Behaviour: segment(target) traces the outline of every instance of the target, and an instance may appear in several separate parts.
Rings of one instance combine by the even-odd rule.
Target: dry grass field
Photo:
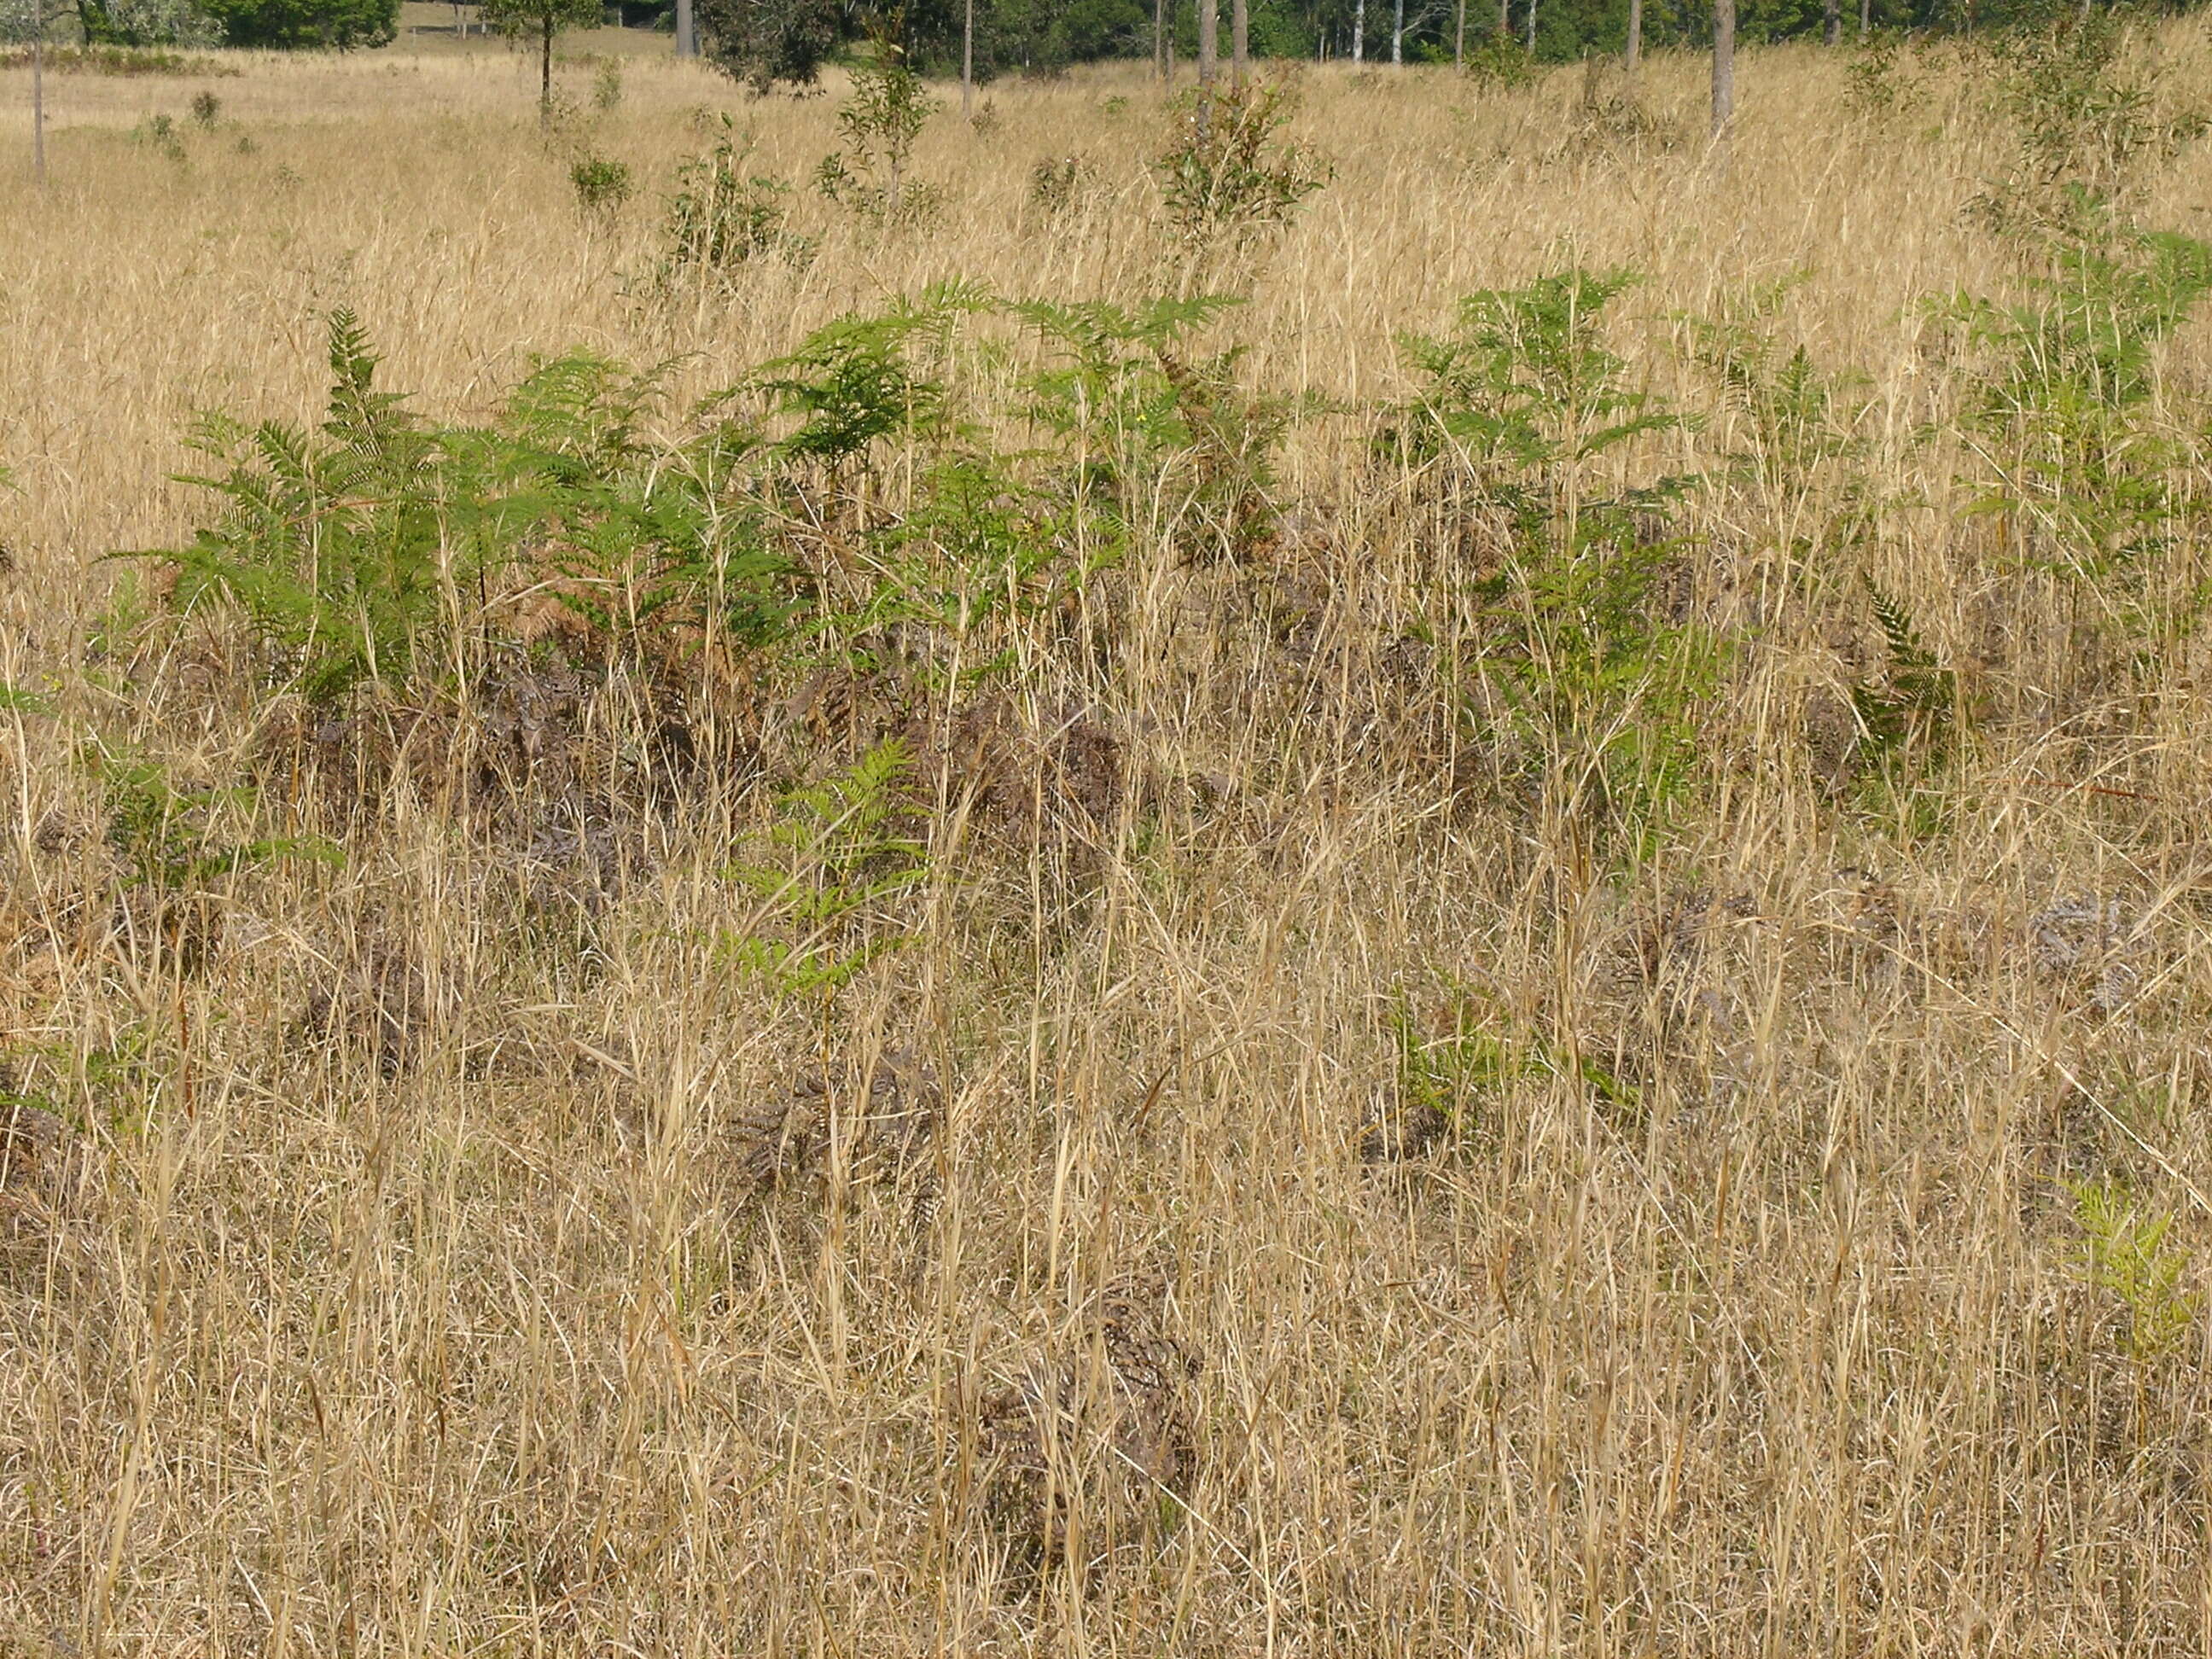
[[[1150,167],[1172,124],[1139,67],[983,88],[981,127],[939,112],[911,158],[937,214],[882,228],[811,190],[842,94],[750,102],[708,70],[641,50],[603,109],[596,62],[562,65],[561,119],[541,133],[526,59],[407,38],[384,54],[238,60],[221,78],[53,77],[50,187],[30,185],[25,75],[0,80],[0,1655],[1869,1655],[2142,1656],[2212,1649],[2212,1394],[2208,1394],[2212,690],[2199,611],[2212,567],[2206,331],[2130,279],[2157,254],[2109,230],[2106,275],[2058,279],[2047,240],[1988,199],[2051,200],[1990,63],[1950,48],[1901,59],[1906,98],[1808,48],[1747,54],[1732,142],[1705,143],[1701,62],[1498,88],[1435,71],[1298,70],[1293,128],[1334,169],[1284,228],[1178,240]],[[183,440],[198,414],[319,422],[340,307],[427,422],[492,422],[535,359],[580,349],[668,370],[636,449],[675,476],[704,419],[755,431],[695,498],[753,535],[804,614],[771,625],[594,620],[578,550],[613,507],[544,521],[465,581],[447,531],[412,669],[319,696],[246,614],[113,551],[181,546],[219,513]],[[828,459],[790,441],[809,404],[760,374],[821,325],[958,277],[1016,301],[1243,296],[1113,383],[1060,383],[1030,320],[984,309],[914,333],[887,429]],[[2195,100],[2212,104],[2212,60],[2196,23],[2133,40],[2112,74],[2146,88],[2134,137],[2092,124],[2064,160],[2147,229],[2212,233]],[[1529,312],[1453,434],[1400,337],[1449,333],[1458,299],[1578,268],[1640,274],[1564,348]],[[666,276],[668,198],[728,111],[810,246]],[[630,166],[627,203],[584,209],[569,172],[586,155]],[[1482,451],[1500,408],[1549,435],[1534,459]],[[1942,302],[1963,291],[2045,320],[1965,329]],[[1662,404],[1686,421],[1592,440]]]

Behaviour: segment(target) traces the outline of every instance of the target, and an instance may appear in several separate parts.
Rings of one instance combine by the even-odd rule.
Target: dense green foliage
[[[279,49],[298,48],[347,49],[385,46],[396,37],[398,13],[398,0],[207,0],[207,10],[221,27],[224,42],[231,46]]]
[[[978,0],[975,9],[975,57],[980,78],[1011,72],[1053,73],[1076,63],[1152,56],[1156,28],[1164,27],[1180,63],[1197,55],[1195,0],[1164,0],[1164,13],[1146,0]],[[1498,61],[1564,63],[1625,48],[1629,0],[1508,0],[1503,10],[1491,0],[1406,6],[1401,52],[1406,63],[1450,62],[1458,51],[1462,15],[1467,52]],[[725,65],[763,89],[774,82],[810,84],[820,64],[864,32],[863,15],[828,0],[701,0],[701,17]],[[1365,61],[1389,64],[1398,11],[1388,0],[1256,0],[1250,11],[1251,49],[1261,58],[1349,58],[1358,33]],[[2078,9],[2051,0],[1868,0],[1863,16],[1871,29],[1997,34],[2019,29],[2035,34],[2075,16]],[[899,38],[910,62],[927,74],[957,74],[962,55],[964,0],[919,0],[900,13]],[[1740,0],[1737,39],[1747,44],[1821,36],[1827,22],[1826,0]],[[1711,43],[1711,11],[1705,0],[1648,0],[1643,9],[1644,38],[1649,48],[1700,48]],[[1839,23],[1856,34],[1863,15],[1857,0],[1839,0]],[[1503,23],[1506,46],[1492,45]]]

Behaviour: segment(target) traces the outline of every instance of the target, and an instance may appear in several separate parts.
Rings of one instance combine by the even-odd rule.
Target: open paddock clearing
[[[1153,163],[1187,131],[1135,65],[983,87],[972,126],[945,88],[901,176],[935,209],[888,225],[811,187],[848,90],[757,100],[652,38],[584,39],[543,129],[527,57],[452,40],[342,58],[236,55],[212,78],[53,77],[48,190],[29,182],[27,75],[0,82],[0,1653],[2182,1654],[2212,1645],[2207,1376],[2207,580],[2205,141],[2212,57],[2181,21],[2080,71],[2125,91],[2039,140],[2005,64],[1938,43],[1875,75],[1850,52],[1747,52],[1731,139],[1710,143],[1698,58],[1492,85],[1435,70],[1287,69],[1310,191],[1273,227],[1216,211],[1179,234]],[[730,174],[719,242],[698,216],[720,143]],[[208,413],[235,417],[219,462],[185,441]]]

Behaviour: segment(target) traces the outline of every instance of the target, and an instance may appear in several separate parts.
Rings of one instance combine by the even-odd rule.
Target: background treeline
[[[1051,70],[1085,62],[1152,55],[1155,21],[1151,0],[977,0],[975,16],[977,73]],[[1354,56],[1356,40],[1366,62],[1390,62],[1399,15],[1395,0],[1254,0],[1249,11],[1251,49],[1261,57],[1346,59]],[[1625,49],[1630,0],[1465,0],[1465,42],[1468,51],[1502,32],[1541,62],[1561,63]],[[1840,27],[1959,33],[2051,22],[2078,8],[2046,0],[1837,0]],[[957,70],[961,52],[961,0],[915,0],[906,8],[906,40],[913,62],[927,71]],[[1757,43],[1821,37],[1832,13],[1825,0],[1738,0],[1736,30],[1739,42]],[[1462,0],[1404,0],[1402,57],[1408,63],[1451,63],[1461,43]],[[1642,23],[1645,48],[1708,47],[1713,36],[1711,0],[1644,0]],[[1198,40],[1195,0],[1170,3],[1166,22],[1178,63],[1194,58]],[[2181,5],[2133,9],[2179,11]]]
[[[1624,50],[1631,0],[1255,0],[1250,9],[1250,46],[1257,57],[1443,63],[1500,34],[1540,62],[1559,63]],[[178,44],[337,49],[386,45],[397,33],[398,0],[45,0],[45,18],[88,43],[140,46]],[[1196,0],[1173,0],[1159,17],[1152,0],[976,0],[975,64],[979,79],[1007,73],[1052,73],[1082,63],[1153,57],[1157,30],[1164,27],[1177,62],[1188,62],[1197,52]],[[2058,21],[2076,12],[2062,0],[1740,0],[1737,39],[1751,43],[1821,37],[1830,27],[1966,33]],[[886,21],[879,10],[842,0],[701,0],[708,35],[770,38],[812,59],[860,40]],[[910,0],[892,21],[912,63],[927,74],[957,73],[962,56],[963,0]],[[1645,0],[1641,21],[1647,48],[1708,46],[1713,26],[1710,0]],[[633,27],[673,27],[674,0],[612,0],[605,15]],[[24,38],[33,0],[0,0],[0,38]],[[2181,10],[2182,4],[2159,3],[2133,9]]]

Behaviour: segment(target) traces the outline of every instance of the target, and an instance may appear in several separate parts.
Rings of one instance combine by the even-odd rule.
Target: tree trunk
[[[1502,39],[1510,37],[1510,0],[1498,0],[1498,18],[1496,34]]]
[[[1825,0],[1824,27],[1824,44],[1832,47],[1840,43],[1842,29],[1840,0]]]
[[[1526,45],[1528,52],[1533,58],[1535,49],[1538,15],[1537,0],[1528,0],[1526,24]]]
[[[554,21],[549,0],[548,9],[542,15],[541,58],[541,125],[550,125],[551,117],[550,67],[554,33]]]
[[[693,0],[677,0],[675,48],[676,56],[680,58],[693,58],[698,56],[697,37],[694,12]]]
[[[1871,23],[1871,0],[1860,0],[1859,15],[1859,31],[1861,38],[1864,39],[1870,33]]]
[[[1212,87],[1218,71],[1218,0],[1197,0],[1199,78],[1201,87]]]
[[[1467,0],[1458,0],[1455,38],[1455,68],[1463,68],[1467,9]],[[1640,0],[1632,0],[1632,3],[1640,3]]]
[[[1154,0],[1154,19],[1153,59],[1156,76],[1164,83],[1170,79],[1168,64],[1167,0]]]
[[[1232,83],[1242,87],[1247,76],[1249,61],[1249,0],[1231,0]]]
[[[1711,111],[1712,133],[1716,140],[1723,138],[1732,120],[1734,104],[1734,52],[1735,22],[1735,0],[1714,0],[1714,32],[1711,86]]]
[[[1352,44],[1352,59],[1356,64],[1364,62],[1364,30],[1365,0],[1355,0],[1353,27]]]
[[[1640,66],[1643,9],[1643,0],[1629,0],[1625,62],[1626,74],[1632,79]]]
[[[963,14],[962,78],[962,114],[963,119],[972,119],[973,87],[974,0],[965,0]]]
[[[1394,0],[1394,15],[1391,58],[1394,66],[1402,66],[1403,59],[1402,52],[1405,22],[1404,15],[1405,0]]]
[[[33,175],[36,185],[43,190],[46,181],[46,172],[44,138],[43,80],[43,0],[33,0],[32,20],[32,92]]]

